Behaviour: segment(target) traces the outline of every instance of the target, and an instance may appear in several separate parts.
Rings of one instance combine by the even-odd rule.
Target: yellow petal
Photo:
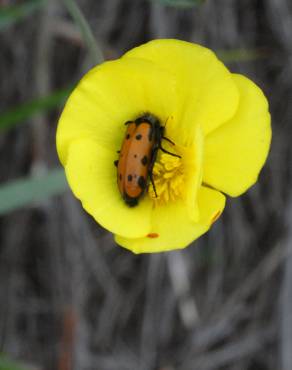
[[[110,231],[130,238],[143,236],[151,231],[150,217],[152,206],[152,202],[146,197],[140,201],[138,206],[131,208],[125,204],[118,190],[116,176],[116,168],[113,163],[116,158],[116,153],[103,147],[92,140],[81,139],[73,143],[70,147],[67,163],[65,167],[67,178],[70,186],[75,196],[80,199],[85,210],[94,217],[97,222]]]
[[[225,205],[225,197],[218,191],[204,187],[201,187],[198,195],[198,199],[200,212],[200,221],[196,223],[191,221],[188,216],[188,210],[183,202],[168,203],[167,205],[155,208],[152,214],[152,228],[148,237],[133,239],[126,238],[116,235],[115,239],[118,244],[136,253],[143,253],[158,252],[184,248],[208,230],[211,225],[219,217],[223,210]]]
[[[237,111],[235,115],[230,121],[226,123],[206,137],[205,146],[205,155],[203,181],[211,186],[232,196],[237,196],[241,194],[256,182],[259,172],[264,164],[270,147],[271,135],[270,115],[268,111],[268,104],[263,92],[253,82],[241,75],[233,75],[234,80],[237,85],[240,92],[240,103]]]
[[[198,193],[201,186],[202,181],[202,177],[203,155],[204,146],[203,139],[203,135],[200,126],[197,126],[195,132],[194,144],[188,147],[179,148],[179,152],[182,157],[184,170],[186,175],[184,180],[184,184],[186,191],[186,195],[185,199],[188,210],[188,214],[191,220],[195,222],[199,221],[200,213],[198,203]]]
[[[177,80],[178,91],[180,99],[177,124],[185,131],[185,138],[188,139],[187,134],[191,132],[193,125],[200,124],[205,135],[212,131],[232,117],[236,110],[238,103],[239,96],[237,88],[233,81],[231,74],[224,65],[220,62],[212,51],[199,45],[183,41],[171,39],[161,39],[152,41],[131,50],[124,55],[123,59],[134,57],[152,61],[169,71]]]
[[[70,96],[60,119],[57,132],[57,147],[59,156],[62,163],[66,163],[69,147],[72,141],[89,138],[102,146],[115,151],[120,149],[125,130],[124,122],[131,120],[146,112],[156,115],[164,123],[172,114],[176,106],[175,83],[170,74],[158,67],[154,63],[138,59],[124,59],[104,63],[96,67],[86,74]]]

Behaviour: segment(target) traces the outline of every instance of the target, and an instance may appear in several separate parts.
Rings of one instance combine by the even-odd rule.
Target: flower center
[[[168,203],[170,201],[174,201],[179,198],[182,198],[183,194],[184,186],[184,174],[182,162],[181,158],[175,157],[165,153],[162,153],[156,161],[152,172],[154,184],[156,191],[156,195],[152,184],[149,185],[148,191],[149,197],[153,200],[155,205],[159,205]]]

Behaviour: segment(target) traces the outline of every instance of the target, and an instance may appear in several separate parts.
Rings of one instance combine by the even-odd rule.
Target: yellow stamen
[[[149,195],[156,205],[166,204],[170,201],[174,201],[179,198],[183,198],[184,182],[184,172],[181,158],[175,157],[165,153],[162,153],[155,163],[153,170],[153,178],[156,190],[157,198],[152,184],[149,185],[148,191]]]

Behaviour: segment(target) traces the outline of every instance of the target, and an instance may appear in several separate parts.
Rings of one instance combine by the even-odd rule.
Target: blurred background
[[[92,47],[87,27],[72,0],[25,0],[21,1],[1,0],[0,6],[0,370],[292,370],[292,201],[291,197],[292,173],[292,0],[76,0],[105,59],[117,58],[130,48],[155,38],[176,38],[200,43],[213,49],[232,71],[247,75],[263,89],[270,103],[273,125],[272,149],[258,183],[243,196],[228,201],[225,212],[210,232],[183,251],[151,255],[136,255],[115,245],[111,235],[94,222],[84,211],[68,189],[56,155],[55,136],[57,121],[65,100],[73,86],[100,58],[99,50]]]

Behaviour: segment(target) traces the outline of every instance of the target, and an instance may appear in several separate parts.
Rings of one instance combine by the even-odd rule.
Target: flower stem
[[[92,61],[94,65],[102,63],[104,60],[103,54],[98,46],[94,36],[88,23],[82,12],[74,0],[63,0],[66,7],[68,11],[79,28],[82,35],[83,39],[87,46],[91,56]]]

